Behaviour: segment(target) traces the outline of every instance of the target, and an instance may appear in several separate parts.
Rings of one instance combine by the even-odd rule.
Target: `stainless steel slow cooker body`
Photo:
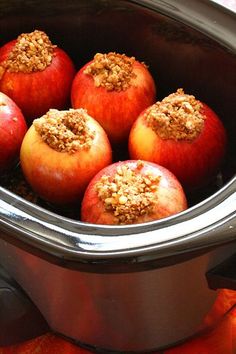
[[[234,253],[236,244],[236,214],[235,137],[236,127],[234,116],[236,108],[235,96],[236,78],[236,23],[234,14],[209,1],[143,1],[84,1],[76,2],[68,0],[63,2],[16,1],[0,2],[1,11],[0,22],[3,43],[22,33],[37,28],[45,30],[53,41],[65,49],[79,67],[97,52],[113,50],[135,56],[148,64],[156,80],[159,98],[181,86],[210,105],[219,113],[227,129],[229,141],[228,151],[220,175],[206,189],[189,196],[190,209],[178,215],[147,224],[115,227],[85,224],[28,202],[0,187],[0,261],[19,283],[38,307],[52,330],[93,348],[123,352],[152,350],[171,345],[192,335],[200,329],[200,324],[216,298],[216,292],[208,288],[205,272]]]

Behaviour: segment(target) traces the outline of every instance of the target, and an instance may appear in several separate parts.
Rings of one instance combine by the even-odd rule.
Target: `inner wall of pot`
[[[36,29],[44,30],[49,36],[51,40],[66,51],[71,57],[78,69],[88,61],[98,52],[104,53],[114,51],[136,57],[147,64],[156,82],[158,100],[182,87],[186,93],[192,94],[213,108],[221,118],[227,130],[229,143],[227,154],[220,172],[207,188],[187,196],[189,205],[193,205],[213,194],[234,176],[236,168],[236,162],[234,157],[236,125],[235,115],[236,107],[235,93],[236,81],[236,61],[235,54],[229,52],[220,44],[210,39],[204,35],[177,21],[145,7],[125,1],[82,1],[76,2],[71,0],[43,2],[39,1],[9,1],[0,1],[0,27],[1,33],[0,46],[24,32],[30,32]],[[115,151],[115,160],[123,160],[128,158],[127,153],[123,152],[117,155]],[[9,182],[9,176],[1,181],[1,185],[10,189]],[[39,199],[38,203],[54,211],[52,206],[44,205]],[[75,217],[60,210],[56,210],[57,213]]]

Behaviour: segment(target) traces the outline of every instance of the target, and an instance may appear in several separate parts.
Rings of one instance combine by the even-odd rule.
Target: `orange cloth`
[[[190,340],[174,348],[166,350],[161,354],[236,354],[236,291],[222,290],[219,295],[213,307],[205,319],[204,323],[210,326],[212,326],[219,321],[218,325],[211,331],[199,337]],[[80,348],[55,335],[49,333],[33,340],[17,345],[10,347],[0,348],[0,354],[90,354],[90,351]]]

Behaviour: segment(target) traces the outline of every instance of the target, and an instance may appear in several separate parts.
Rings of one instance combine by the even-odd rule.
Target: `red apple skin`
[[[7,171],[16,164],[19,159],[20,147],[25,134],[27,130],[27,125],[23,115],[19,108],[9,97],[4,94],[0,92],[0,174]]]
[[[33,73],[13,72],[5,71],[0,79],[0,90],[13,99],[21,109],[28,123],[31,123],[33,119],[40,117],[47,112],[50,108],[63,109],[67,106],[70,100],[70,95],[71,85],[76,72],[73,63],[67,54],[60,48],[56,47],[54,50],[54,55],[51,64],[42,71],[32,72]],[[7,59],[17,40],[14,40],[9,42],[0,48],[0,65]]]
[[[187,202],[185,194],[181,185],[173,174],[165,168],[150,162],[144,161],[144,166],[140,171],[140,173],[150,172],[155,176],[161,176],[158,188],[158,201],[153,214],[139,216],[135,223],[142,223],[160,219],[179,213],[187,208]],[[115,224],[113,214],[105,209],[102,201],[98,196],[96,189],[96,184],[102,176],[111,176],[115,174],[118,166],[127,165],[132,169],[136,169],[137,164],[137,160],[129,160],[125,161],[120,161],[112,164],[106,167],[97,174],[90,182],[85,192],[81,208],[81,221],[97,224]]]
[[[145,111],[140,115],[133,125],[130,133],[128,145],[130,159],[142,159],[156,163],[161,165],[173,172],[185,189],[189,191],[205,186],[217,172],[225,154],[226,146],[226,132],[222,123],[214,111],[205,104],[202,104],[202,114],[206,117],[203,130],[193,141],[169,139],[165,140],[159,137],[146,123],[144,117]]]
[[[134,72],[137,77],[131,80],[131,85],[126,91],[108,91],[103,87],[95,87],[93,77],[84,73],[84,71],[91,62],[88,63],[78,71],[75,77],[72,85],[71,96],[72,108],[85,108],[91,116],[95,118],[103,127],[107,133],[111,142],[115,144],[122,143],[128,139],[129,132],[133,123],[141,112],[147,107],[155,102],[156,90],[154,81],[151,75],[144,65],[135,60],[134,65]]]
[[[24,176],[35,192],[43,199],[51,203],[59,206],[70,205],[80,202],[86,187],[95,174],[100,170],[112,162],[112,152],[110,144],[106,134],[102,127],[90,116],[89,123],[89,127],[96,133],[91,147],[88,151],[82,149],[72,154],[65,152],[59,152],[53,149],[43,141],[39,133],[35,130],[34,125],[30,127],[26,134],[21,147],[20,156],[21,165]]]

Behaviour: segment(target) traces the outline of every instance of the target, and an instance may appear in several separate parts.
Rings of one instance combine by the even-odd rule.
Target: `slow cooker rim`
[[[236,173],[229,181],[211,195],[181,212],[161,219],[139,224],[121,225],[110,225],[94,224],[85,222],[65,216],[59,214],[44,207],[29,201],[26,199],[4,187],[0,186],[0,201],[21,211],[29,215],[37,217],[37,214],[44,215],[43,221],[47,221],[45,216],[50,216],[51,219],[62,221],[66,223],[69,229],[73,232],[73,229],[69,226],[74,225],[74,227],[81,226],[82,228],[79,232],[93,235],[94,231],[101,230],[101,236],[104,236],[112,234],[116,235],[119,229],[121,235],[126,234],[134,234],[133,230],[140,229],[140,233],[145,229],[151,230],[158,225],[169,223],[173,221],[173,223],[184,221],[194,215],[192,214],[199,215],[203,212],[209,209],[209,205],[216,204],[222,200],[229,197],[230,191],[236,191]],[[83,228],[87,228],[85,233]],[[43,218],[38,218],[39,221]]]
[[[31,203],[0,187],[0,193],[3,197],[0,202],[4,211],[0,223],[8,235],[7,240],[12,243],[16,242],[35,247],[44,252],[65,260],[70,261],[101,263],[112,258],[118,262],[129,262],[133,263],[146,261],[146,258],[160,258],[169,257],[175,254],[184,253],[188,250],[195,251],[229,242],[235,239],[234,231],[236,219],[235,199],[236,195],[236,176],[225,185],[225,186],[208,198],[196,205],[177,215],[150,223],[116,227],[107,225],[101,226],[88,224],[62,217],[45,209]],[[208,224],[204,226],[199,222],[191,232],[163,240],[159,238],[161,232],[171,232],[177,228],[183,231],[183,225],[189,225],[195,217],[204,220],[205,215]],[[221,218],[215,217],[214,222],[209,224],[207,213],[215,214],[214,206],[220,212],[226,212]],[[145,235],[146,244],[134,245],[133,241]],[[50,219],[50,223],[42,218],[42,214]],[[117,235],[117,231],[123,230],[122,234]],[[127,232],[135,229],[136,233]],[[64,227],[57,226],[62,222]],[[102,229],[104,233],[97,234]],[[76,233],[75,228],[80,227]],[[111,231],[116,231],[112,236]],[[0,237],[5,238],[4,233]],[[154,239],[149,238],[151,234]],[[126,243],[126,239],[131,242]],[[41,218],[36,216],[40,214]]]
[[[234,33],[235,27],[236,13],[212,0],[190,0],[187,2],[184,0],[179,0],[177,5],[174,0],[162,0],[158,1],[152,0],[130,0],[131,3],[143,6],[151,10],[158,11],[162,14],[180,22],[202,33],[222,45],[229,50],[235,53],[236,47],[236,42]]]

